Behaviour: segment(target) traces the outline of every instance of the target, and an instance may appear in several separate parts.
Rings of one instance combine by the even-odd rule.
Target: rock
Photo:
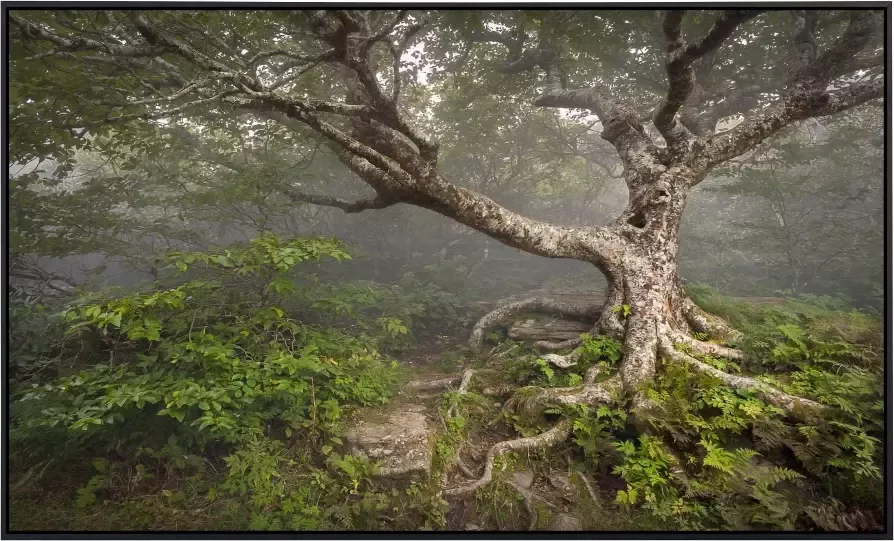
[[[387,411],[368,410],[359,412],[344,433],[344,440],[349,452],[356,455],[364,456],[381,464],[380,476],[400,484],[406,484],[428,478],[431,469],[432,453],[429,441],[429,429],[426,417],[423,413],[426,409],[421,405],[407,405]]]
[[[465,525],[465,530],[468,531],[480,531],[483,529],[477,525],[473,523],[469,523]]]
[[[584,322],[546,317],[542,317],[535,319],[529,319],[513,323],[509,329],[509,337],[514,340],[521,341],[537,341],[541,340],[562,341],[577,338],[583,333],[591,330],[593,324]]]
[[[574,488],[569,479],[568,476],[560,473],[554,473],[548,476],[550,484],[563,494],[564,497],[571,497],[575,494]]]
[[[548,527],[548,530],[553,531],[582,531],[582,523],[578,518],[572,515],[563,513],[560,513],[555,515]]]
[[[528,489],[532,485],[534,478],[533,473],[526,471],[521,471],[513,473],[513,478],[516,484],[523,488]]]

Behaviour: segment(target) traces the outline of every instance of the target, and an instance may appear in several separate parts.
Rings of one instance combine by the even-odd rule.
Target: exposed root
[[[706,373],[723,381],[732,388],[752,390],[769,403],[780,408],[793,417],[803,417],[823,411],[826,407],[814,401],[786,393],[762,381],[747,377],[728,374],[675,349],[672,342],[668,339],[663,339],[661,346],[661,354],[672,360],[685,363],[700,372]]]
[[[445,496],[458,496],[468,494],[487,484],[492,480],[494,463],[495,458],[507,452],[551,446],[565,440],[570,432],[570,421],[563,419],[552,428],[536,436],[504,441],[497,443],[488,451],[485,461],[485,466],[483,474],[477,481],[445,491]]]
[[[465,476],[470,479],[474,479],[476,476],[470,469],[461,458],[461,449],[457,451],[454,461],[456,465]]]
[[[579,354],[573,353],[565,356],[554,354],[548,354],[541,356],[542,359],[555,366],[562,369],[569,368],[577,364],[577,358],[579,358]]]
[[[671,341],[675,343],[683,343],[696,353],[702,355],[708,355],[716,357],[721,357],[736,361],[741,361],[745,360],[745,353],[739,350],[715,344],[700,341],[681,333],[672,331],[670,334]]]
[[[453,376],[451,377],[428,381],[418,381],[418,380],[409,382],[405,385],[405,389],[412,390],[427,390],[444,388],[455,383],[460,380],[459,376]]]
[[[704,311],[691,300],[687,296],[683,295],[682,300],[682,312],[686,320],[694,330],[734,343],[740,341],[743,336],[742,333],[734,329],[719,317],[708,313]]]
[[[538,515],[535,507],[533,503],[534,495],[528,490],[514,482],[510,482],[511,486],[523,497],[523,502],[530,518],[528,530],[534,530],[536,526]]]
[[[461,382],[458,390],[458,394],[464,394],[468,391],[468,387],[471,381],[472,376],[474,375],[475,371],[474,369],[467,369],[463,373]]]
[[[580,345],[582,341],[579,337],[559,342],[554,342],[543,340],[534,342],[535,347],[543,351],[557,351],[565,349],[573,349]]]
[[[493,356],[493,360],[499,360],[508,357],[513,354],[517,353],[520,348],[521,350],[521,345],[516,343],[506,350]],[[492,353],[499,349],[499,345],[490,352]]]
[[[512,393],[517,387],[510,385],[506,384],[504,385],[499,385],[497,386],[484,388],[480,393],[485,396],[498,397],[508,395]]]
[[[457,394],[460,395],[466,394],[468,391],[468,387],[475,372],[475,370],[471,368],[464,371],[462,378]],[[448,418],[452,418],[454,416],[456,407],[456,402],[449,407],[447,414]]]
[[[549,404],[585,404],[592,405],[612,402],[614,392],[621,388],[620,376],[615,376],[599,384],[588,383],[581,386],[550,388],[542,389],[533,397],[539,402]],[[595,380],[596,374],[591,377]]]
[[[509,484],[523,497],[523,501],[526,509],[529,514],[530,518],[528,530],[535,530],[538,516],[534,502],[537,501],[553,510],[557,510],[556,505],[544,498],[514,482],[510,480]]]
[[[604,367],[598,364],[590,367],[586,372],[584,378],[584,384],[593,384],[602,372]]]
[[[487,329],[521,312],[533,311],[580,317],[594,317],[598,312],[601,306],[568,303],[542,297],[536,297],[507,304],[490,312],[481,318],[475,325],[470,335],[469,346],[475,351],[480,351],[484,341],[484,336]]]
[[[594,504],[594,505],[599,506],[599,499],[595,490],[591,482],[583,473],[579,471],[575,471],[575,473],[585,486],[590,497]]]

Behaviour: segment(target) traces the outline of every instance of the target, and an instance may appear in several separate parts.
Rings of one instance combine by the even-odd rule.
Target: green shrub
[[[295,465],[298,476],[335,476],[321,483],[330,491],[348,484],[357,492],[373,470],[333,451],[343,443],[338,437],[345,409],[386,403],[397,378],[394,363],[383,360],[375,350],[376,337],[296,320],[281,307],[285,299],[299,289],[289,275],[296,265],[326,257],[349,258],[341,242],[329,239],[282,239],[266,234],[243,246],[210,252],[169,254],[167,261],[179,272],[145,291],[115,296],[98,293],[77,298],[63,313],[70,341],[96,335],[108,351],[82,360],[75,373],[16,386],[12,432],[21,444],[41,440],[47,457],[53,445],[72,448],[72,455],[55,461],[60,468],[68,458],[113,454],[144,469],[154,458],[175,469],[186,457],[204,467],[201,455],[216,447],[228,449],[223,458],[226,474],[220,484],[206,487],[210,500],[218,493],[247,495],[253,510],[252,527],[315,527],[326,524],[310,504],[320,496],[287,488],[283,472]],[[374,499],[386,497],[373,491],[356,501],[329,498],[343,525],[361,516]],[[75,502],[82,507],[92,505],[108,480],[108,468],[98,472],[79,490]],[[311,453],[298,464],[284,451],[290,440]],[[277,521],[261,510],[294,506],[297,512]],[[186,496],[168,490],[166,506]],[[326,290],[317,292],[317,300],[324,303]]]

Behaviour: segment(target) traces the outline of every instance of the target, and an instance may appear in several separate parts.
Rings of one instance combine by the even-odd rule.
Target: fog
[[[323,266],[330,276],[388,283],[427,266],[456,267],[464,279],[451,284],[463,295],[518,293],[553,277],[602,282],[602,274],[587,263],[533,256],[436,212],[405,203],[350,214],[288,198],[288,190],[308,191],[348,200],[371,196],[369,183],[345,166],[331,148],[293,119],[241,111],[220,115],[216,110],[209,116],[164,117],[151,123],[153,132],[137,135],[128,128],[81,129],[13,136],[9,168],[12,190],[10,226],[16,240],[10,246],[13,270],[37,267],[77,285],[133,287],[158,275],[154,259],[170,249],[203,249],[247,241],[265,230],[287,236],[322,235],[345,239],[358,256],[353,262]],[[684,280],[709,284],[735,296],[829,295],[854,306],[880,308],[882,300],[882,167],[881,110],[875,102],[831,117],[822,115],[792,124],[745,153],[712,170],[688,197],[680,232],[679,273]],[[515,27],[515,12],[460,12],[438,19],[442,29],[409,41],[399,60],[406,79],[403,114],[440,142],[439,173],[457,186],[472,189],[521,216],[569,227],[608,225],[618,218],[628,203],[624,164],[606,138],[598,111],[531,106],[531,90],[496,64],[500,50],[473,47]],[[775,15],[752,26],[710,59],[717,66],[700,116],[712,115],[716,133],[729,132],[776,98],[786,84],[791,51],[773,40],[785,24]],[[628,41],[576,65],[576,77],[599,76],[619,92],[648,101],[661,89],[660,41],[653,31],[659,20],[649,13],[591,12],[580,29],[594,28],[608,41],[619,31]],[[47,103],[29,82],[41,80],[42,72],[18,70],[14,75],[27,89],[19,115],[41,116]],[[334,99],[357,88],[337,68],[320,68],[323,97]],[[844,15],[829,11],[816,31],[814,46],[830,46]],[[856,71],[829,84],[829,89],[874,77],[878,67],[864,61]],[[661,131],[646,121],[644,134],[662,149]],[[16,288],[32,281],[13,271],[11,279]],[[469,41],[462,48],[453,47],[456,34]],[[275,77],[264,71],[261,84],[274,84]],[[378,84],[394,86],[382,72]],[[691,32],[706,22],[693,18]],[[473,82],[463,69],[477,70]]]
[[[7,382],[9,531],[318,530],[880,531],[889,522],[884,505],[887,368],[883,323],[886,168],[885,9],[561,10],[329,9],[65,9],[37,4],[7,11]]]
[[[882,303],[883,263],[882,150],[878,144],[880,122],[876,120],[859,144],[866,157],[854,164],[837,164],[815,157],[817,146],[835,144],[817,139],[813,125],[794,131],[790,136],[795,145],[773,163],[771,172],[741,181],[741,175],[712,174],[691,194],[682,227],[680,261],[682,279],[706,283],[734,296],[758,297],[800,293],[832,296],[856,307],[880,309]],[[40,254],[18,254],[38,263],[43,270],[69,277],[72,282],[130,288],[152,279],[152,257],[172,247],[206,248],[244,242],[267,230],[286,236],[324,235],[343,239],[354,249],[354,261],[322,264],[321,271],[334,279],[362,279],[385,283],[396,282],[402,275],[432,266],[459,271],[449,285],[462,297],[482,294],[510,296],[557,278],[605,284],[603,275],[591,265],[577,261],[538,257],[507,246],[435,212],[404,205],[352,214],[322,207],[281,205],[281,200],[251,204],[221,200],[193,220],[185,208],[177,225],[178,237],[188,234],[188,242],[155,234],[115,232],[116,239],[132,247],[119,255],[99,252],[75,253],[58,259]],[[582,194],[538,193],[538,183],[548,183],[536,173],[530,185],[491,188],[485,183],[477,189],[507,208],[533,218],[569,226],[609,224],[622,211],[628,197],[623,180],[605,174]],[[64,193],[89,205],[89,195],[82,195],[76,180],[84,178],[78,167],[53,188],[38,188],[48,193]],[[621,164],[602,155],[582,158],[585,165],[611,171]],[[360,188],[355,180],[352,186],[334,185],[330,192],[347,197]],[[310,161],[301,165],[321,177],[331,165]],[[33,172],[35,162],[24,167],[10,166],[12,179]],[[51,160],[40,165],[47,177],[58,165]],[[773,140],[766,144],[767,151],[791,142]],[[215,221],[213,213],[232,215],[232,219]],[[88,175],[90,182],[102,182],[101,174]],[[12,284],[26,284],[13,274]],[[606,154],[604,141],[594,142]],[[475,156],[484,164],[491,156]],[[522,177],[531,172],[522,169],[515,174]]]

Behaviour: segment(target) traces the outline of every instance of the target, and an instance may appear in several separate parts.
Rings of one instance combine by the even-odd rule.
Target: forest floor
[[[341,512],[352,512],[357,521],[345,527],[357,529],[431,529],[461,531],[593,530],[598,531],[663,530],[668,528],[643,507],[619,505],[615,499],[628,485],[600,455],[598,461],[584,451],[584,443],[568,443],[502,454],[494,462],[492,480],[473,491],[451,496],[452,492],[482,478],[489,451],[498,443],[543,433],[546,416],[539,420],[526,419],[513,403],[518,387],[546,382],[531,348],[506,340],[502,329],[488,336],[489,343],[481,353],[473,353],[468,344],[470,327],[477,317],[507,299],[477,299],[468,306],[465,322],[446,329],[430,328],[412,344],[386,355],[397,362],[399,379],[388,404],[350,411],[344,420],[378,425],[385,441],[411,424],[402,412],[410,412],[424,437],[414,441],[429,450],[427,475],[414,474],[401,480],[404,490],[393,491],[391,480],[383,478],[341,499],[345,503],[320,508],[327,520]],[[271,505],[253,514],[247,493],[223,496],[211,489],[226,477],[225,451],[201,457],[208,465],[207,474],[189,474],[186,469],[162,462],[149,477],[122,461],[113,469],[99,470],[95,456],[86,454],[82,463],[40,483],[29,481],[30,476],[40,477],[39,464],[30,471],[10,471],[10,524],[17,530],[181,530],[314,529],[319,526],[281,526],[264,517],[275,514],[296,515]],[[510,300],[537,295],[557,297],[581,285],[576,277],[550,280],[535,290],[514,295]],[[387,508],[364,508],[361,504],[381,495],[393,495]],[[295,440],[286,452],[298,460],[308,443]],[[757,305],[780,305],[781,298],[736,299]],[[549,376],[547,385],[566,386],[568,375]],[[459,393],[463,376],[474,369],[467,394]],[[620,440],[634,437],[625,426],[614,435]],[[605,290],[595,287],[587,292],[595,298]],[[399,450],[390,458],[403,456]]]
[[[626,486],[621,478],[608,472],[590,472],[585,482],[570,453],[557,448],[518,452],[514,460],[504,462],[491,483],[472,494],[448,499],[449,509],[446,514],[447,530],[630,530],[649,528],[648,524],[618,512],[613,503],[616,492]],[[403,385],[388,408],[423,405],[434,442],[442,441],[449,432],[444,416],[443,396],[458,389],[460,377],[467,368],[485,369],[490,361],[464,356],[468,329],[459,329],[456,333],[427,340],[396,356],[401,366]],[[486,403],[480,404],[463,437],[453,450],[474,478],[452,464],[446,466],[441,485],[445,492],[475,480],[481,475],[487,452],[498,442],[515,439],[520,436],[501,415],[502,404],[499,396],[485,396]],[[421,386],[452,378],[454,382],[439,389],[410,389],[405,385],[410,382]]]

